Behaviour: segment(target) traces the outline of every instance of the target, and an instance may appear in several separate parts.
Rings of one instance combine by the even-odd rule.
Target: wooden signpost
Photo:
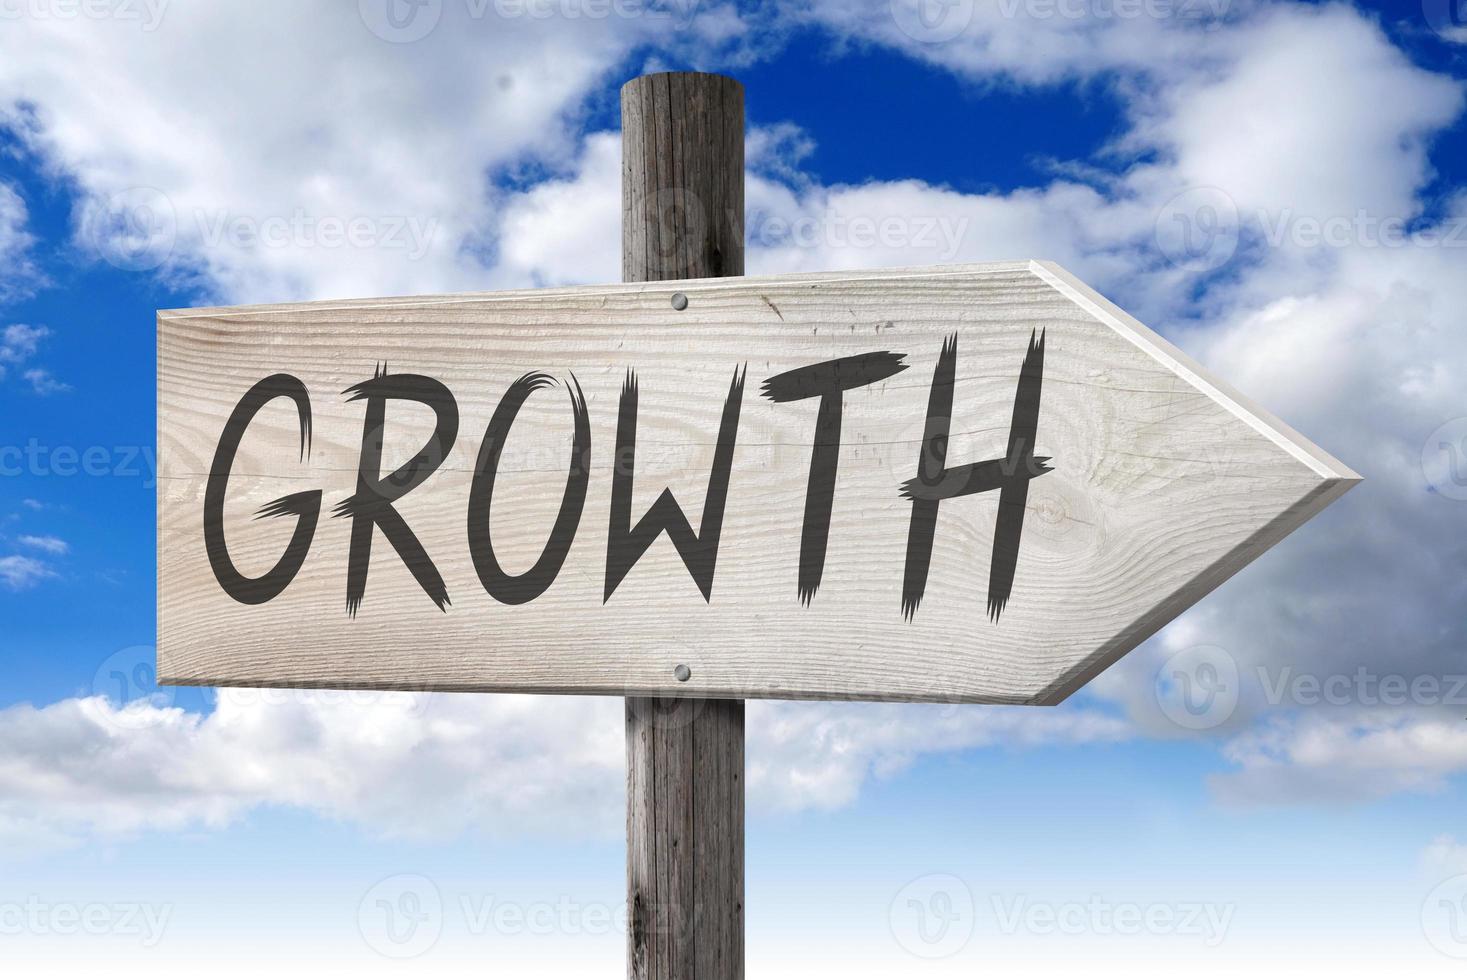
[[[742,272],[742,89],[719,75],[676,74],[641,77],[624,88],[624,285],[160,312],[159,317],[159,676],[165,683],[628,695],[630,963],[634,976],[702,978],[742,976],[742,698],[755,697],[1056,704],[1344,492],[1359,478],[1059,267],[1043,262],[738,278]]]

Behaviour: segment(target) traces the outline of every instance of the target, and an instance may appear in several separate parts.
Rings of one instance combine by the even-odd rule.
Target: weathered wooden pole
[[[744,701],[630,697],[626,699],[628,891],[628,975],[638,980],[741,980],[744,975],[743,883],[744,825]],[[623,281],[632,282],[743,275],[744,106],[742,85],[729,77],[702,73],[662,73],[635,78],[621,89],[623,165],[622,206]]]

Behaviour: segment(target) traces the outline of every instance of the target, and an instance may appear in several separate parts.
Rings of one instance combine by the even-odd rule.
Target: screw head
[[[671,300],[671,305],[674,310],[681,311],[686,309],[688,305],[688,297],[683,292],[677,292],[672,295]]]
[[[691,673],[690,668],[684,664],[678,664],[674,670],[674,675],[677,681],[681,682],[685,682],[690,679]]]

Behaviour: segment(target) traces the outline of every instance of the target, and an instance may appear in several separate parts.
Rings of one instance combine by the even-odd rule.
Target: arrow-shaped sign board
[[[1054,264],[1030,262],[163,312],[159,317],[159,671],[165,683],[1053,704],[1061,700],[1348,489],[1359,478]]]

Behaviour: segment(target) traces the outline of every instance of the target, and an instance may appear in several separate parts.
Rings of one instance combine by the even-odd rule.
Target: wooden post
[[[635,980],[743,980],[744,701],[630,697],[626,699],[628,891],[628,975]],[[623,163],[623,280],[629,282],[743,275],[744,114],[742,85],[728,77],[702,73],[662,73],[637,78],[622,87]]]

